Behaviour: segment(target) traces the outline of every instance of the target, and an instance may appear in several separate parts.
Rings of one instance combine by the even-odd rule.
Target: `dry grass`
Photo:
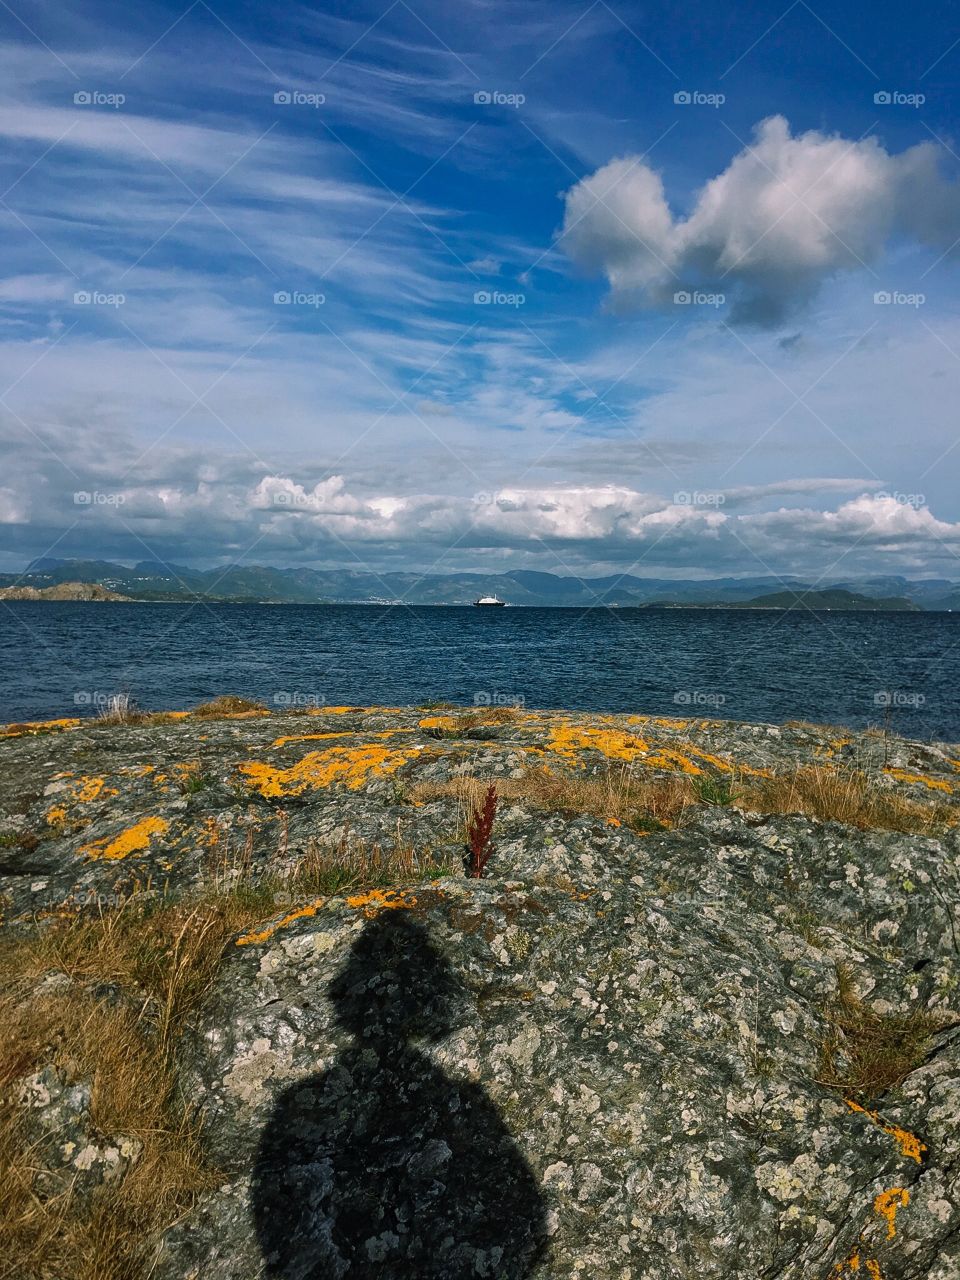
[[[156,725],[177,723],[183,718],[171,712],[151,712],[140,709],[128,694],[116,694],[110,696],[100,709],[95,721],[96,725],[131,726]],[[246,714],[266,712],[267,708],[261,703],[233,695],[222,695],[190,710],[190,716],[202,719],[213,719]]]
[[[839,771],[818,764],[768,778],[730,774],[690,777],[683,774],[642,776],[626,767],[593,773],[583,771],[556,773],[544,768],[531,768],[518,780],[467,775],[439,783],[421,783],[410,791],[413,801],[426,801],[445,796],[457,799],[459,826],[464,833],[469,815],[482,801],[487,787],[494,781],[501,800],[521,799],[539,808],[574,814],[585,813],[644,832],[684,824],[701,805],[721,805],[764,814],[804,814],[822,821],[835,821],[862,829],[878,829],[917,834],[934,834],[957,821],[957,809],[940,801],[921,802],[859,771]]]
[[[71,915],[11,936],[0,944],[0,1023],[5,1028],[0,1056],[0,1251],[0,1278],[34,1276],[47,1280],[140,1280],[149,1271],[149,1240],[189,1210],[199,1192],[220,1182],[216,1172],[204,1160],[197,1121],[177,1089],[177,1051],[180,1038],[204,1001],[232,939],[297,901],[329,894],[434,878],[455,870],[428,851],[416,851],[399,831],[395,843],[369,845],[346,834],[335,847],[311,843],[302,857],[289,860],[284,823],[278,846],[266,866],[253,867],[253,834],[237,849],[212,856],[203,892],[187,902],[136,896],[110,912]],[[31,1148],[10,1095],[10,1083],[50,1063],[71,1080],[93,1080],[91,1122],[105,1134],[133,1135],[144,1145],[140,1159],[119,1183],[102,1187],[89,1199],[70,1188],[45,1198],[36,1181],[43,1154]],[[54,971],[75,980],[68,992],[37,997],[37,980]],[[108,984],[112,999],[97,999],[96,988]]]
[[[261,703],[233,695],[222,695],[212,700],[191,709],[190,715],[197,718],[218,718],[226,716],[260,712],[264,712],[268,709]]]
[[[6,993],[0,1006],[5,1035],[0,1064],[0,1086],[52,1063],[72,1080],[92,1080],[91,1120],[103,1133],[131,1135],[143,1143],[140,1160],[119,1183],[102,1187],[89,1199],[70,1186],[46,1199],[37,1189],[35,1176],[43,1158],[25,1143],[21,1119],[8,1094],[0,1113],[0,1256],[16,1275],[70,1276],[78,1280],[131,1280],[142,1275],[148,1238],[189,1208],[196,1194],[217,1181],[202,1157],[197,1126],[177,1092],[174,1052],[178,1036],[206,993],[232,934],[258,917],[235,895],[222,895],[213,901],[160,905],[132,900],[114,912],[93,916],[76,916],[18,936],[0,948],[0,973]],[[70,992],[38,998],[31,994],[39,977],[54,969],[77,980]],[[97,1000],[95,985],[108,984],[121,994],[116,1001]]]
[[[837,994],[826,1009],[827,1031],[821,1049],[818,1082],[862,1102],[876,1097],[897,1086],[927,1059],[934,1034],[956,1023],[954,1018],[920,1009],[903,1014],[877,1012],[861,999],[849,966],[837,965]]]
[[[752,777],[740,786],[735,801],[738,807],[763,813],[791,814],[800,813],[825,821],[835,821],[861,829],[879,829],[916,834],[932,833],[954,822],[957,814],[954,808],[941,802],[924,804],[861,771],[851,770],[840,771],[820,765],[800,767],[791,773],[765,778]]]
[[[598,774],[574,773],[553,773],[544,768],[531,768],[520,778],[487,778],[464,776],[438,783],[421,783],[411,791],[411,800],[426,801],[443,797],[455,797],[458,807],[458,825],[465,834],[472,813],[481,807],[488,787],[494,782],[500,801],[525,800],[539,808],[573,814],[590,814],[605,821],[630,826],[637,830],[653,830],[680,823],[686,811],[694,801],[692,789],[685,778],[639,778],[627,769],[606,771]]]

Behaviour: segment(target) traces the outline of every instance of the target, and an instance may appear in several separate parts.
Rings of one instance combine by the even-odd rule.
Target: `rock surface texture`
[[[293,867],[312,843],[428,849],[451,873],[383,888],[291,900],[232,941],[199,1015],[181,1032],[180,1087],[202,1115],[205,1147],[222,1180],[157,1242],[154,1280],[337,1280],[341,1277],[582,1277],[586,1280],[761,1280],[955,1280],[960,1274],[960,1034],[951,1019],[960,1001],[960,748],[812,728],[527,712],[505,720],[404,709],[331,708],[304,715],[261,714],[116,727],[73,721],[0,729],[0,864],[6,931],[136,893],[191,894],[206,884],[213,868]],[[703,802],[676,824],[645,833],[599,815],[538,808],[521,796],[501,799],[486,879],[464,877],[462,819],[455,797],[424,788],[466,775],[505,782],[534,767],[556,776],[604,773],[717,780],[766,776],[809,765],[866,771],[893,792],[946,812],[935,836],[876,830]],[[865,1008],[882,1019],[922,1009],[943,1015],[921,1058],[898,1086],[851,1097],[823,1075],[839,972],[850,974]],[[43,1152],[58,1125],[67,1134],[43,1173],[54,1181],[80,1149],[91,1184],[121,1177],[136,1157],[136,1138],[93,1131],[81,1086],[46,1071],[17,1082]]]

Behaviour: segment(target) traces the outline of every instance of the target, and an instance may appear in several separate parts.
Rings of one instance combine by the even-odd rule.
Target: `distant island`
[[[910,580],[895,574],[821,582],[773,575],[703,579],[652,579],[622,573],[598,577],[563,576],[534,570],[513,570],[501,573],[451,573],[383,572],[233,564],[205,570],[156,560],[127,565],[115,562],[44,557],[30,563],[22,573],[0,574],[0,599],[277,604],[470,605],[483,596],[495,596],[512,606],[544,607],[800,609],[887,612],[960,610],[960,583],[941,578]]]
[[[0,587],[0,600],[31,600],[113,602],[130,602],[130,597],[120,594],[94,582],[70,581],[43,588],[22,585],[16,586]]]

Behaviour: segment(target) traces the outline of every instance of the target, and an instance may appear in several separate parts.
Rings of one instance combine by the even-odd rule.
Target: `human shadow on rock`
[[[290,1085],[280,1096],[262,1136],[253,1177],[253,1211],[266,1274],[274,1280],[337,1280],[341,1277],[376,1277],[382,1280],[446,1280],[482,1276],[513,1280],[531,1275],[546,1251],[545,1207],[534,1175],[481,1087],[449,1079],[416,1043],[434,1044],[452,1031],[463,997],[450,968],[432,944],[424,928],[402,911],[387,911],[369,921],[328,991],[340,1024],[354,1039],[327,1071]]]

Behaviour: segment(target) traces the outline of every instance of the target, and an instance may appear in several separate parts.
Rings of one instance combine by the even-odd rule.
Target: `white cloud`
[[[787,120],[776,115],[758,125],[754,143],[737,154],[726,169],[701,187],[688,217],[676,217],[668,203],[662,179],[645,161],[627,158],[613,160],[573,187],[566,195],[564,242],[574,260],[607,276],[615,303],[671,301],[675,292],[694,288],[723,293],[733,301],[733,319],[773,326],[814,294],[824,278],[877,261],[891,237],[899,234],[946,251],[960,233],[960,188],[941,174],[942,148],[926,142],[893,156],[874,137],[851,141],[812,130],[792,137]]]

